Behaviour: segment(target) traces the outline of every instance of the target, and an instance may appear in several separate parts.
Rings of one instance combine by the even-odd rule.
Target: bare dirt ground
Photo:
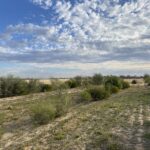
[[[84,104],[79,104],[73,107],[71,107],[67,114],[53,121],[46,125],[40,126],[35,126],[32,122],[30,115],[30,106],[36,102],[37,100],[46,99],[51,96],[50,93],[25,96],[21,97],[17,97],[11,100],[11,98],[0,101],[0,110],[1,116],[0,127],[3,132],[1,133],[0,146],[0,150],[68,150],[107,150],[109,145],[111,146],[109,150],[114,150],[116,145],[122,145],[124,146],[118,150],[126,149],[135,150],[149,150],[150,144],[150,140],[149,136],[144,136],[150,134],[150,88],[144,87],[133,87],[114,95],[112,95],[109,99],[101,101]]]

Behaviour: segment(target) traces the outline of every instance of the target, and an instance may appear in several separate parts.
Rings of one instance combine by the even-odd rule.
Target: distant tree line
[[[65,82],[68,86],[69,88],[82,87],[80,86],[85,87],[92,85],[105,85],[105,87],[114,86],[115,86],[120,89],[129,86],[129,83],[124,81],[121,77],[113,76],[104,76],[100,74],[96,74],[91,77],[85,77],[77,76]]]
[[[51,80],[51,84],[45,84],[38,81],[40,80],[36,79],[24,80],[17,77],[11,76],[4,77],[0,77],[0,96],[1,98],[6,97],[15,96],[24,95],[32,93],[46,92],[49,91],[61,89],[69,89],[81,87],[83,88],[87,88],[94,85],[97,86],[104,86],[107,91],[116,91],[119,89],[129,88],[129,83],[125,82],[122,77],[112,76],[104,76],[100,74],[95,74],[95,75],[87,77],[77,76],[73,78],[71,78],[65,82],[62,82],[57,79],[49,79]],[[146,82],[149,82],[149,76],[147,75],[146,74],[144,78]]]
[[[22,79],[16,77],[10,76],[6,77],[0,77],[0,96],[1,98],[15,96],[24,95],[32,93],[36,93],[41,92],[50,91],[51,89],[51,85],[45,84],[40,83],[38,80],[33,79],[28,82]]]

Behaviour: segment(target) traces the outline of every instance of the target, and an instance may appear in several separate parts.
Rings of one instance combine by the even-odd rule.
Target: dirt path
[[[137,130],[137,134],[136,132],[135,137],[137,141],[137,143],[135,145],[135,149],[138,150],[144,150],[143,142],[142,139],[143,141],[142,137],[144,132],[143,124],[144,122],[143,118],[144,120],[143,113],[143,107],[144,106],[140,105],[139,112],[138,123],[139,121],[140,126]]]

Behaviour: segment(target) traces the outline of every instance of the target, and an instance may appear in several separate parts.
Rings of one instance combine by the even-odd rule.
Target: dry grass
[[[79,150],[81,149],[86,150],[98,150],[106,148],[116,149],[118,148],[121,150],[125,149],[138,150],[138,149],[145,150],[149,150],[150,144],[148,133],[149,129],[150,105],[150,89],[145,87],[141,87],[139,88],[133,87],[112,96],[106,100],[94,102],[86,104],[79,104],[74,106],[70,108],[67,114],[57,119],[46,125],[41,126],[37,126],[33,125],[30,116],[30,112],[29,107],[34,104],[41,100],[48,101],[52,95],[50,93],[46,93],[42,95],[33,95],[21,97],[15,100],[1,101],[0,107],[0,111],[4,114],[4,118],[2,120],[2,125],[4,132],[1,138],[0,143],[0,149],[5,150],[5,149],[10,150],[14,149],[16,150],[25,149],[60,150],[68,150],[72,149]]]
[[[127,79],[123,79],[128,82],[129,82],[131,86],[144,86],[145,85],[144,80],[143,78],[137,78],[131,79],[125,78]],[[132,82],[134,80],[138,81],[137,82],[137,84],[133,85]]]

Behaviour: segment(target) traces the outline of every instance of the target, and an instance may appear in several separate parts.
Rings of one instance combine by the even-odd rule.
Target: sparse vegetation
[[[150,86],[150,75],[146,74],[144,76],[144,80],[147,85]]]
[[[77,82],[73,79],[69,79],[71,80],[66,81],[66,85],[67,84],[69,88],[74,88],[78,87],[78,86]]]
[[[108,76],[100,78],[100,76],[95,75],[97,82],[93,82],[93,77],[75,77],[64,83],[57,80],[53,80],[51,85],[45,84],[40,84],[38,80],[31,80],[30,83],[26,81],[26,94],[29,94],[29,86],[32,93],[41,92],[45,92],[47,93],[32,94],[27,96],[15,97],[11,101],[11,98],[6,99],[2,99],[0,106],[1,113],[0,116],[0,133],[1,139],[0,144],[0,148],[6,147],[6,149],[17,149],[30,148],[41,149],[44,147],[58,150],[63,147],[65,149],[78,149],[83,148],[83,142],[85,150],[96,149],[119,150],[131,149],[135,150],[133,143],[137,145],[138,138],[141,138],[141,142],[143,145],[149,141],[149,119],[148,121],[149,113],[149,100],[150,96],[149,91],[149,87],[145,86],[136,88],[136,85],[129,89],[129,84],[119,77],[113,76]],[[69,86],[70,80],[75,86]],[[144,125],[140,125],[142,121]],[[51,91],[53,92],[46,92]],[[112,94],[117,93],[119,94]]]
[[[91,94],[86,90],[80,93],[80,102],[90,102],[88,101],[92,100]]]
[[[99,85],[103,84],[103,76],[100,74],[95,74],[92,79],[92,83],[95,85]]]
[[[115,86],[112,86],[111,89],[111,93],[118,93],[119,92],[119,88]]]
[[[91,96],[94,101],[101,100],[109,97],[109,92],[104,89],[104,88],[95,87],[88,90],[88,92],[89,92]]]
[[[1,137],[4,133],[4,130],[1,126],[0,129],[0,139]]]
[[[145,133],[144,135],[144,139],[145,138],[149,140],[150,140],[150,133]]]
[[[2,113],[0,113],[0,125],[3,123],[4,119],[4,114]]]
[[[149,120],[145,120],[144,123],[145,128],[146,127],[150,127],[150,121]]]
[[[36,149],[42,149],[44,146],[46,150],[50,147],[52,149],[59,149],[63,147],[67,150],[73,148],[78,149],[79,147],[83,149],[83,142],[87,150],[94,149],[102,149],[106,148],[111,150],[116,149],[122,150],[126,149],[130,149],[135,150],[135,144],[139,144],[137,142],[138,138],[141,138],[141,142],[145,147],[145,142],[148,146],[149,139],[147,134],[149,129],[149,123],[147,119],[149,115],[148,111],[149,101],[150,96],[148,87],[134,87],[128,89],[124,91],[122,90],[117,94],[110,97],[106,100],[100,101],[96,101],[93,103],[71,103],[83,92],[71,93],[70,91],[74,91],[74,89],[70,89],[66,90],[60,88],[56,91],[51,93],[45,93],[20,97],[10,101],[6,100],[1,102],[0,108],[5,117],[2,121],[1,135],[0,148],[4,149],[2,148],[7,144],[6,149],[10,149],[34,147]],[[59,104],[62,103],[58,108],[67,104],[65,108],[65,112],[62,113],[57,120],[53,120],[57,117],[57,104]],[[103,85],[96,86],[91,85],[89,89],[94,88],[103,89]],[[138,123],[142,120],[139,119],[143,119],[144,124],[142,126]],[[39,125],[48,124],[43,126],[38,126],[33,124],[33,122]],[[139,134],[142,128],[143,130],[143,134]],[[34,114],[38,114],[37,117],[34,118]],[[64,91],[69,91],[69,96],[67,96],[67,92]],[[82,91],[89,91],[85,89]],[[142,114],[144,116],[140,118]],[[9,105],[11,108],[8,109]],[[11,142],[9,146],[9,141]]]
[[[122,81],[122,89],[126,89],[130,87],[130,84],[128,82],[124,81]]]
[[[0,96],[1,98],[6,97],[17,96],[22,95],[26,95],[32,93],[37,93],[42,92],[51,91],[51,85],[49,85],[41,83],[37,80],[33,79],[28,82],[27,82],[24,80],[16,77],[10,76],[6,77],[1,77],[0,80]]]
[[[37,124],[41,124],[40,125],[46,124],[50,121],[54,119],[56,116],[56,107],[55,109],[54,105],[45,103],[40,103],[35,105],[31,108],[33,121]]]
[[[53,99],[48,102],[42,101],[39,102],[31,107],[32,117],[34,122],[41,125],[44,124],[50,123],[48,122],[54,119],[54,118],[59,117],[66,113],[68,108],[69,103],[68,101],[68,97],[67,93],[63,93],[60,89],[53,98]]]
[[[120,90],[122,87],[122,79],[116,76],[109,76],[105,78],[105,85],[106,87],[111,85],[112,86],[118,87]]]

